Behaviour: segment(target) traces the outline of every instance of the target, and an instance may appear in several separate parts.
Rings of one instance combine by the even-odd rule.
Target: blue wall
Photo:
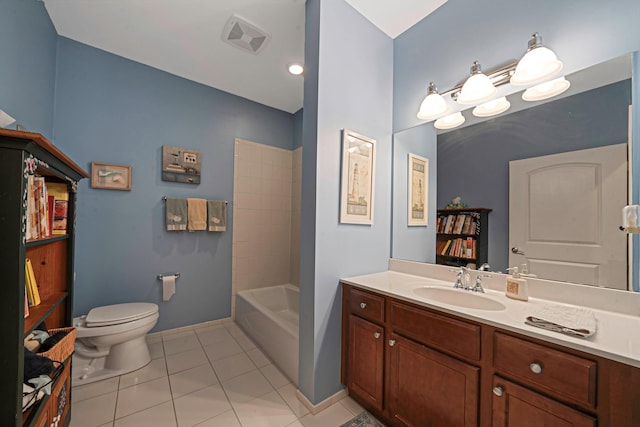
[[[42,2],[34,0],[1,0],[0,5],[0,53],[2,57],[0,61],[0,108],[16,119],[16,123],[9,127],[14,128],[17,123],[24,126],[30,131],[41,133],[49,138],[52,138],[56,53],[56,33]]]
[[[392,114],[390,102],[392,95],[392,40],[342,0],[307,0],[307,50],[305,54],[305,87],[303,143],[303,194],[302,223],[300,336],[301,360],[299,388],[311,402],[318,403],[340,390],[341,306],[339,278],[387,269],[390,248],[391,142]],[[341,130],[345,128],[376,139],[375,184],[373,226],[339,224]],[[317,75],[317,87],[311,80]],[[304,247],[314,243],[314,248]]]
[[[229,205],[227,231],[223,233],[195,232],[165,232],[162,196],[233,200],[234,137],[288,149],[293,149],[293,115],[208,87],[61,37],[58,42],[58,60],[54,134],[60,148],[89,171],[91,161],[132,165],[132,191],[91,190],[88,179],[81,182],[78,198],[76,272],[74,314],[79,315],[97,305],[135,301],[157,302],[160,307],[160,317],[156,330],[162,330],[230,316],[231,298],[232,222],[233,203]],[[201,185],[165,182],[160,179],[161,146],[166,144],[200,150],[202,155]],[[176,293],[169,302],[161,302],[161,287],[156,275],[166,272],[179,272],[181,276],[176,285]]]
[[[614,144],[628,143],[628,107],[631,102],[631,80],[626,80],[493,119],[482,123],[448,132],[438,136],[437,208],[443,208],[454,196],[460,196],[470,207],[484,207],[493,209],[489,216],[489,242],[488,261],[494,271],[505,271],[508,266],[509,232],[509,161]]]
[[[443,91],[453,87],[467,76],[470,64],[478,59],[486,70],[520,58],[526,49],[526,44],[531,34],[538,31],[542,36],[544,44],[554,50],[564,64],[563,74],[568,74],[640,49],[640,26],[636,23],[640,12],[640,3],[636,0],[618,0],[613,3],[591,0],[558,2],[553,0],[543,0],[533,4],[524,0],[500,1],[449,0],[432,14],[402,34],[394,40],[394,70],[393,127],[396,132],[424,123],[415,116],[426,93],[427,84],[432,80]],[[633,123],[640,121],[640,107],[634,102]],[[394,229],[399,226],[397,222],[403,220],[402,216],[394,215]],[[436,192],[436,181],[429,185],[429,192]],[[394,238],[394,248],[406,244]],[[425,139],[425,144],[434,144],[434,138]],[[637,178],[634,182],[635,189],[639,186]]]

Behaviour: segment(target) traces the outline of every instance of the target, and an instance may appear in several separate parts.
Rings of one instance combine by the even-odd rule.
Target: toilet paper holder
[[[174,276],[176,280],[177,279],[180,277],[180,273],[169,273],[165,274],[160,274],[157,276],[157,280],[161,280],[165,277],[167,277]]]

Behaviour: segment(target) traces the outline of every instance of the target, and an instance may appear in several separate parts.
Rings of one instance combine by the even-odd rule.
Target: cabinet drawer
[[[494,367],[498,372],[521,380],[530,386],[560,397],[594,408],[595,408],[597,362],[586,359],[507,335],[496,333],[494,343]]]
[[[429,312],[418,308],[395,302],[391,302],[390,310],[391,322],[393,331],[422,343],[469,360],[480,361],[480,337],[481,329],[479,325],[472,324],[459,320]]]
[[[361,317],[377,322],[384,323],[384,297],[376,295],[356,289],[352,288],[350,290],[350,312]]]

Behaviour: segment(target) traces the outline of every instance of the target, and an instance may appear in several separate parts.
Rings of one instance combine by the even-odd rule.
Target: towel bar
[[[175,276],[176,279],[180,278],[180,273],[176,273],[172,274],[161,274],[157,276],[157,280],[162,280],[164,276],[165,277],[170,276]]]

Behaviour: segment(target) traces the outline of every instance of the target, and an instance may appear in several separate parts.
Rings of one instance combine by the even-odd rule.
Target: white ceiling
[[[304,34],[305,0],[52,0],[44,0],[46,8],[59,35],[208,86],[216,88],[293,114],[303,105],[303,77],[289,75],[286,70],[288,63],[304,61]],[[393,39],[448,0],[345,0]],[[260,53],[254,55],[223,42],[222,33],[229,18],[235,14],[271,34],[271,38]]]

